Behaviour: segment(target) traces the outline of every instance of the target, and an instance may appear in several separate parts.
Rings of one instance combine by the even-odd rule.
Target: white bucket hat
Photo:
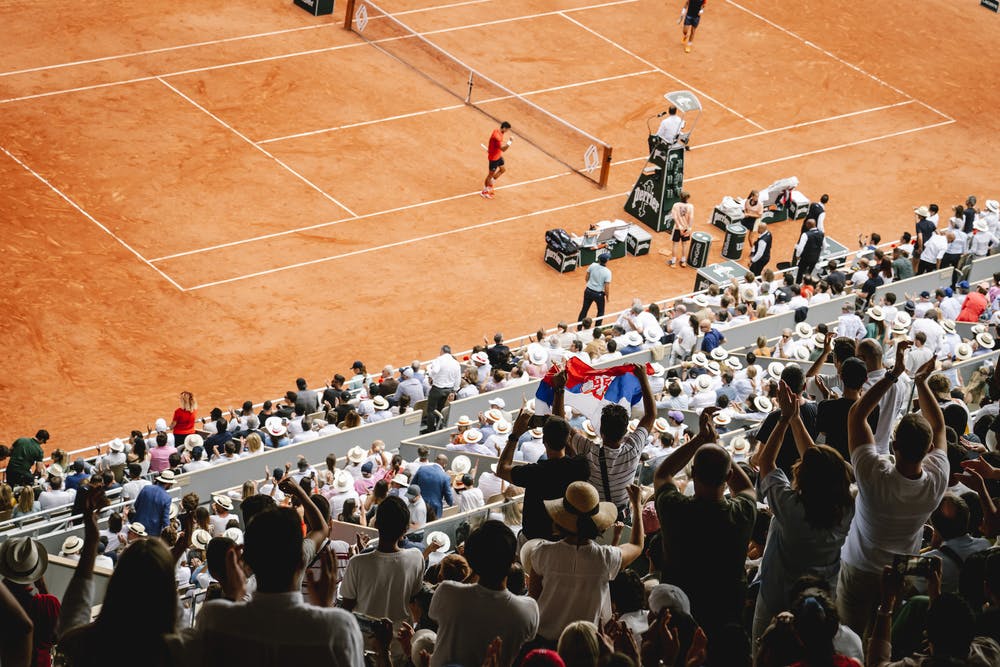
[[[780,379],[782,373],[784,369],[784,365],[779,362],[771,362],[767,368],[767,373],[771,378],[776,380]]]
[[[72,535],[65,538],[60,551],[60,555],[74,555],[81,552],[83,545],[83,540],[78,536]]]
[[[710,355],[713,360],[718,361],[722,361],[726,360],[729,356],[729,352],[721,346],[717,346],[711,350]]]
[[[471,460],[468,456],[462,455],[458,455],[452,460],[450,468],[452,473],[463,474],[469,473],[472,467]]]
[[[223,537],[229,538],[238,545],[242,545],[244,541],[244,535],[242,530],[236,527],[232,527],[227,529],[223,532]]]
[[[436,543],[440,545],[435,551],[438,552],[448,552],[451,548],[451,541],[447,534],[441,531],[431,531],[426,537],[426,543],[429,547],[432,543]]]
[[[348,450],[347,457],[349,462],[357,464],[362,462],[366,457],[366,452],[361,447],[355,446]]]
[[[228,496],[222,495],[213,495],[212,498],[213,502],[221,507],[227,511],[233,511],[233,504],[232,500]]]
[[[806,322],[800,322],[796,324],[795,329],[796,334],[803,338],[807,338],[812,336],[814,332],[812,326]]]
[[[530,362],[534,365],[544,365],[548,360],[548,352],[540,345],[536,343],[531,343],[527,349],[527,355]]]
[[[698,376],[696,383],[697,387],[701,390],[707,390],[711,388],[713,384],[712,377],[708,374],[703,374]]]
[[[375,396],[372,402],[375,410],[382,411],[389,409],[389,404],[386,398],[382,396]]]
[[[283,422],[282,418],[276,416],[272,416],[267,419],[265,423],[265,430],[271,435],[277,437],[284,435],[287,431],[287,427]]]
[[[191,544],[192,548],[200,550],[206,549],[208,544],[212,540],[210,533],[203,529],[197,529],[193,531],[191,538]]]
[[[759,412],[768,413],[772,411],[773,407],[773,403],[769,397],[762,395],[754,396],[753,402],[754,406]]]
[[[337,493],[345,493],[351,490],[354,486],[354,476],[349,472],[343,469],[339,469],[335,471],[332,483],[332,486]]]

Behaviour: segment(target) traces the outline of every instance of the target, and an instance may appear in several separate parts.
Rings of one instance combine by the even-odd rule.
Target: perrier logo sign
[[[659,199],[655,190],[655,181],[650,178],[633,189],[631,205],[641,220],[646,218],[648,208],[652,208],[652,213],[657,216],[659,215],[660,205]]]

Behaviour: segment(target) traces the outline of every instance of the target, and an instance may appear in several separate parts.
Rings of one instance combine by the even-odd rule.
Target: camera
[[[941,565],[941,559],[931,556],[916,556],[896,554],[893,559],[893,569],[898,576],[904,577],[908,576],[917,577],[928,579],[936,572],[940,571]]]

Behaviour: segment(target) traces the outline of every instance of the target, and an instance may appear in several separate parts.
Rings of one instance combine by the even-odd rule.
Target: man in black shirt
[[[789,363],[782,372],[780,379],[785,382],[800,403],[800,414],[807,431],[814,440],[817,436],[816,421],[817,408],[816,403],[805,400],[802,395],[805,377],[802,369],[796,363]],[[792,474],[792,466],[799,458],[798,452],[793,434],[789,430],[786,434],[776,460],[776,465],[784,471],[791,480]],[[778,422],[780,417],[780,410],[775,410],[768,415],[761,424],[753,438],[755,450],[761,443],[765,443]]]
[[[973,231],[973,227],[977,214],[975,207],[977,200],[975,196],[971,195],[966,199],[966,207],[963,214],[963,232],[970,235]]]
[[[533,538],[555,539],[551,518],[545,508],[544,501],[562,498],[568,486],[575,481],[585,481],[589,479],[590,469],[587,459],[567,449],[572,430],[568,422],[559,417],[550,416],[543,426],[543,441],[546,457],[533,464],[514,466],[513,459],[520,436],[528,430],[533,414],[522,409],[514,424],[498,463],[496,473],[500,478],[525,489],[523,508],[522,529],[519,538],[519,545]],[[557,383],[552,409],[554,414],[563,414],[563,383]]]
[[[806,276],[812,273],[819,259],[823,249],[825,236],[818,228],[815,220],[810,219],[805,222],[806,230],[796,247],[796,251],[799,257],[797,277],[800,281]]]
[[[850,357],[840,364],[839,374],[843,387],[843,397],[820,401],[817,406],[816,425],[817,434],[825,434],[825,443],[840,452],[845,459],[849,461],[849,454],[847,438],[847,415],[851,407],[860,397],[862,387],[867,380],[867,369],[863,361],[856,357]],[[874,432],[878,423],[878,406],[868,418],[868,422]]]
[[[497,332],[494,336],[494,345],[486,349],[487,356],[492,368],[506,371],[510,371],[512,367],[511,353],[510,348],[503,343],[503,338],[502,333]]]

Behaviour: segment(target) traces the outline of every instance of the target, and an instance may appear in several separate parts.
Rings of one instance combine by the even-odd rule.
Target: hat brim
[[[544,503],[546,511],[554,523],[564,530],[574,535],[579,533],[578,517],[566,511],[563,498],[552,500],[545,500]],[[617,518],[618,511],[615,505],[609,502],[599,502],[597,513],[591,517],[598,531],[602,532],[611,526]]]
[[[9,539],[0,544],[0,576],[14,583],[29,585],[37,581],[41,578],[47,569],[48,563],[48,556],[47,551],[41,542],[35,540],[35,545],[38,552],[38,561],[33,569],[27,572],[16,572],[10,569],[8,565],[8,552],[12,548],[15,541]]]

